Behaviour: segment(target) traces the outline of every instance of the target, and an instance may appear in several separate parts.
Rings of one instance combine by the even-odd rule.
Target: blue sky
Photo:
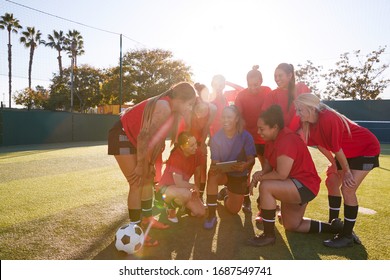
[[[342,53],[360,50],[364,55],[387,44],[386,54],[382,56],[382,62],[390,63],[390,1],[384,0],[365,1],[361,0],[304,0],[300,1],[274,0],[263,1],[257,0],[150,0],[136,1],[122,0],[100,1],[85,0],[81,1],[69,0],[44,1],[40,0],[15,0],[14,2],[64,18],[111,32],[103,32],[31,10],[5,0],[0,0],[0,14],[7,12],[13,13],[23,26],[34,26],[43,33],[44,37],[54,29],[61,30],[78,29],[84,37],[86,54],[78,59],[79,64],[87,64],[103,68],[117,65],[119,58],[119,33],[124,34],[123,51],[138,48],[160,48],[172,51],[176,59],[181,59],[192,68],[195,80],[210,86],[212,75],[223,74],[229,81],[246,86],[246,73],[257,63],[263,74],[264,84],[273,88],[277,87],[272,77],[275,67],[283,61],[296,65],[310,59],[315,65],[321,65],[326,69],[332,68]],[[47,85],[53,72],[57,71],[56,52],[39,45],[34,58],[33,73],[33,85]],[[13,36],[14,64],[13,69],[15,90],[27,87],[28,51],[19,45],[17,36]],[[8,105],[6,32],[0,31],[0,99]],[[390,99],[390,88],[380,97]],[[64,66],[70,65],[70,59],[64,58]],[[390,70],[385,74],[390,77]]]

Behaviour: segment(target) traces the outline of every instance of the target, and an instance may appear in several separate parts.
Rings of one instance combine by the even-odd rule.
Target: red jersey
[[[168,159],[166,163],[166,167],[159,183],[160,186],[167,186],[174,185],[173,173],[182,175],[184,181],[189,181],[192,176],[193,176],[195,172],[197,167],[201,165],[204,161],[204,157],[203,157],[201,152],[198,148],[195,154],[187,157],[184,154],[184,153],[180,147],[176,147],[173,151]]]
[[[288,90],[286,89],[277,88],[270,93],[267,97],[264,103],[263,112],[271,106],[271,105],[276,104],[280,106],[282,110],[284,118],[284,122],[285,126],[290,128],[293,131],[297,131],[300,126],[300,120],[296,113],[295,106],[293,101],[288,108]],[[296,86],[296,96],[305,93],[311,93],[310,89],[303,83],[298,83]]]
[[[211,102],[211,103],[215,105],[217,109],[216,112],[215,117],[213,121],[210,126],[210,135],[211,137],[222,128],[221,119],[222,112],[225,107],[229,105],[227,101],[223,96],[221,97],[217,96],[217,98]]]
[[[245,129],[252,135],[255,144],[264,144],[265,142],[258,133],[257,121],[262,112],[263,105],[267,95],[271,92],[270,88],[265,86],[261,86],[256,93],[252,93],[247,89],[242,90],[237,96],[236,101],[235,99],[235,104],[238,108],[245,122]]]
[[[360,126],[354,123],[347,122],[351,132],[350,136],[344,123],[337,114],[328,110],[319,111],[318,120],[316,124],[310,124],[310,132],[308,141],[308,145],[320,146],[334,153],[342,149],[347,159],[362,156],[376,156],[380,154],[380,145],[378,140],[373,133],[372,133],[366,128]]]
[[[189,131],[195,138],[198,143],[202,142],[205,140],[203,138],[202,140],[203,132],[209,120],[210,116],[210,110],[208,107],[208,114],[203,117],[199,118],[193,113],[192,112],[191,119],[191,127]],[[182,118],[179,124],[178,134],[179,134],[183,131],[189,130],[188,129],[185,120]]]
[[[122,126],[129,140],[133,145],[135,147],[137,147],[137,138],[139,133],[140,133],[143,114],[145,108],[150,99],[147,99],[136,105],[128,111],[125,114],[121,116],[121,120]],[[170,104],[170,99],[167,95],[166,97],[163,97],[159,100],[165,100],[169,102]]]
[[[292,167],[290,171],[289,178],[293,178],[296,179],[312,191],[314,195],[318,195],[321,180],[317,172],[310,153],[306,145],[300,136],[287,128],[283,128],[279,133],[277,137],[274,141],[267,141],[265,148],[265,157],[273,169],[277,170],[277,158],[284,155],[294,160]]]

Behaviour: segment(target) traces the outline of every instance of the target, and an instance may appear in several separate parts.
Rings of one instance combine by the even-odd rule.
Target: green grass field
[[[182,215],[178,224],[171,224],[170,229],[162,231],[153,230],[152,235],[160,240],[160,246],[155,248],[145,248],[134,256],[130,256],[117,252],[113,243],[116,229],[127,222],[127,184],[113,157],[107,155],[107,147],[105,142],[94,142],[90,143],[72,143],[7,147],[0,148],[0,259],[38,260],[59,259],[215,259],[288,260],[295,259],[326,260],[333,259],[390,260],[390,211],[387,204],[390,197],[390,145],[382,145],[381,166],[370,173],[358,191],[359,203],[361,209],[355,229],[364,245],[338,250],[324,247],[322,241],[332,236],[325,234],[302,234],[287,232],[277,223],[277,241],[274,246],[262,248],[253,248],[245,245],[246,239],[259,232],[254,225],[254,216],[241,212],[237,215],[229,215],[220,204],[218,210],[219,222],[215,230],[207,231],[202,228],[203,220]],[[326,187],[322,184],[320,194],[307,208],[306,217],[327,221],[328,212]],[[326,160],[316,149],[310,149],[321,177],[325,177]],[[253,215],[257,212],[255,203],[252,203]],[[375,214],[369,213],[365,209],[375,210]],[[159,218],[166,221],[164,213]],[[164,159],[168,157],[169,152],[165,152]],[[255,168],[260,168],[257,162]],[[251,200],[255,200],[257,193]]]

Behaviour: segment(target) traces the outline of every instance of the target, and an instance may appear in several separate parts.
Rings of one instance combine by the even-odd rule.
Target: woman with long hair
[[[150,222],[153,228],[166,229],[168,226],[155,220],[152,214],[154,180],[155,174],[154,164],[159,154],[163,152],[165,145],[165,140],[171,130],[171,140],[176,138],[177,125],[180,115],[186,115],[191,112],[195,101],[195,91],[192,85],[186,82],[182,82],[171,87],[168,91],[144,101],[125,111],[120,117],[120,119],[109,132],[108,141],[108,154],[114,155],[117,162],[129,185],[128,202],[127,200],[130,224],[139,224],[145,228]],[[149,236],[145,239],[144,246],[155,246],[159,244]]]
[[[343,231],[332,239],[324,241],[325,246],[337,248],[348,247],[360,242],[354,235],[353,229],[357,218],[358,210],[358,202],[356,191],[370,171],[374,168],[379,166],[380,145],[378,140],[375,135],[365,128],[360,126],[320,101],[320,100],[315,94],[302,94],[295,101],[297,112],[301,120],[304,137],[307,145],[313,146],[317,146],[330,162],[331,173],[328,168],[327,176],[337,173],[339,178],[335,180],[333,184],[327,184],[329,197],[330,212],[334,211],[333,215],[337,218],[341,204],[340,191],[339,189],[341,184],[341,193],[344,200],[344,224]]]

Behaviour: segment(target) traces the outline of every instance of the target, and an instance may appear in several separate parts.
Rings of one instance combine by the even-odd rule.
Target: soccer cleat
[[[204,225],[203,225],[205,229],[213,229],[217,223],[217,217],[215,216],[211,218],[207,218],[204,223]]]
[[[244,201],[242,207],[242,211],[245,213],[252,213],[251,205],[251,201],[250,200],[248,201]]]
[[[264,234],[259,235],[247,240],[247,244],[251,246],[257,247],[261,247],[274,244],[276,240],[276,237],[274,236],[268,236],[263,233]]]
[[[340,234],[342,232],[344,224],[343,221],[342,222],[340,218],[336,218],[331,221],[331,233],[336,234]]]
[[[339,248],[352,247],[354,243],[354,241],[352,235],[350,236],[344,236],[340,234],[336,234],[332,239],[330,239],[323,241],[323,245],[324,245],[327,247],[335,248]]]
[[[226,195],[227,197],[227,187],[223,187],[219,192],[217,195],[217,200],[219,201],[223,201],[225,197]]]
[[[142,223],[141,221],[142,228],[147,228],[148,224],[150,223],[152,224],[151,228],[158,229],[165,229],[169,228],[169,225],[163,223],[158,221],[152,216],[150,217],[146,217],[142,218]]]
[[[170,222],[174,223],[178,223],[178,219],[176,213],[176,209],[167,209],[167,218]]]

